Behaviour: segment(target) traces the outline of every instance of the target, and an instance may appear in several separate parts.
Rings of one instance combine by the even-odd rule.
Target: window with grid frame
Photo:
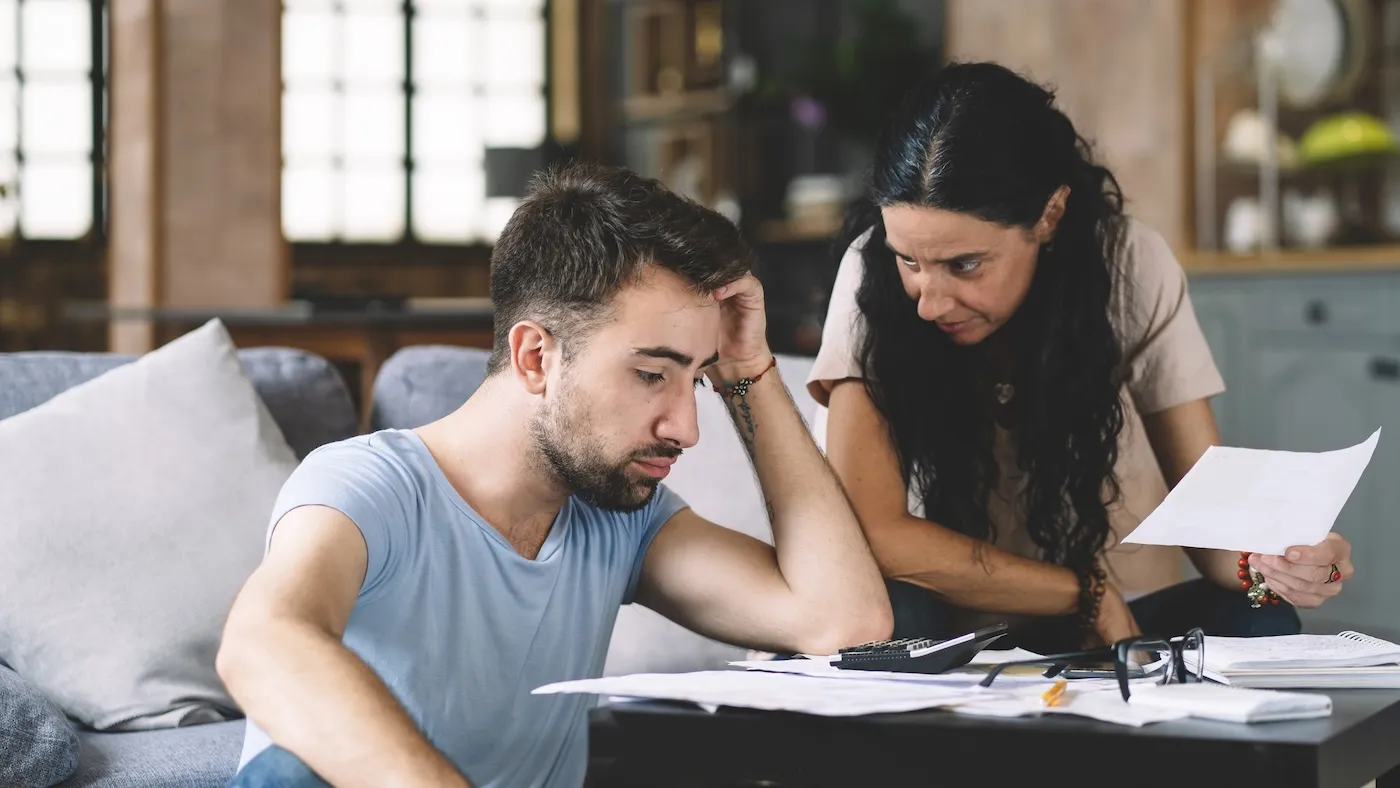
[[[429,243],[492,243],[518,202],[509,189],[495,188],[488,177],[488,161],[509,159],[512,152],[539,150],[547,140],[546,0],[285,0],[283,7],[283,229],[289,240],[303,242],[393,243],[408,240]]]
[[[0,0],[0,191],[0,236],[42,240],[75,240],[105,236],[105,194],[103,172],[106,118],[106,3],[102,0]]]

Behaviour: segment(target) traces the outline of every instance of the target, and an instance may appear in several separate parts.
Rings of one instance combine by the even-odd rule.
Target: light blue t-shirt
[[[425,734],[478,788],[537,786],[579,788],[587,768],[587,716],[596,699],[578,694],[530,695],[532,689],[551,682],[601,676],[618,607],[631,601],[647,546],[661,525],[686,504],[663,485],[645,508],[629,515],[597,509],[573,497],[563,506],[535,561],[523,557],[454,490],[418,435],[408,430],[387,430],[323,446],[310,454],[286,482],[276,503],[268,535],[284,513],[301,505],[318,504],[341,510],[361,529],[369,552],[366,576],[342,641],[381,677]],[[266,734],[249,720],[239,769],[270,743]]]

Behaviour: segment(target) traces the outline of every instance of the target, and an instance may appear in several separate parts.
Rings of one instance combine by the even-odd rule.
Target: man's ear
[[[509,334],[512,367],[515,375],[528,392],[538,395],[544,393],[550,369],[557,359],[558,343],[550,332],[537,322],[526,320],[513,325]]]
[[[1053,192],[1046,204],[1040,218],[1035,227],[1035,236],[1037,243],[1044,244],[1053,240],[1058,224],[1063,217],[1070,192],[1068,185],[1062,185]]]

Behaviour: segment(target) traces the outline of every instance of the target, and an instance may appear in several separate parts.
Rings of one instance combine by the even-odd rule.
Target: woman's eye
[[[637,370],[636,373],[643,382],[649,385],[655,385],[664,382],[665,378],[663,374],[641,370]]]
[[[918,269],[918,263],[915,259],[906,258],[902,256],[898,258],[903,265],[909,268],[914,269]]]
[[[954,273],[963,274],[969,273],[977,269],[981,265],[981,260],[966,260],[956,262],[949,264]]]

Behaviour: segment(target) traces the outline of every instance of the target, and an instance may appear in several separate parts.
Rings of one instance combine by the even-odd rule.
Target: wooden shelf
[[[727,111],[735,104],[732,94],[724,89],[710,89],[668,94],[640,95],[626,98],[622,104],[628,121],[663,120],[722,113]]]
[[[1210,274],[1294,272],[1300,273],[1381,270],[1400,270],[1400,245],[1378,246],[1335,247],[1312,250],[1302,249],[1281,249],[1276,251],[1241,254],[1229,252],[1200,251],[1183,253],[1180,260],[1187,273]]]
[[[759,223],[754,229],[754,236],[758,241],[766,243],[809,242],[832,240],[840,233],[842,226],[840,219],[829,220],[775,220]]]

